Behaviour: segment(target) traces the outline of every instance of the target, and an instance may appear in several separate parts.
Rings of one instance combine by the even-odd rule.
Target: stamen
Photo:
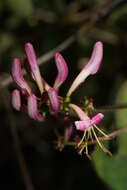
[[[108,138],[108,135],[106,134],[95,125],[93,126],[102,134],[107,138]]]
[[[87,145],[86,141],[83,146],[82,144],[82,146],[79,152],[80,156],[82,153],[82,152]]]
[[[97,140],[98,144],[102,150],[110,156],[112,156],[112,153],[106,148],[105,148],[103,144],[101,144],[94,130],[94,128],[92,128],[92,131],[94,135],[96,140]]]
[[[86,149],[85,153],[88,158],[88,159],[92,160],[92,159],[88,152],[88,145],[86,141],[86,144],[85,149]]]
[[[83,141],[86,136],[86,131],[85,131],[82,138],[78,144],[77,145],[78,148],[82,143]]]

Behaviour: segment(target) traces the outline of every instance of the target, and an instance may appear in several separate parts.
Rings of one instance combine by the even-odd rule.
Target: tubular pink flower
[[[41,76],[39,68],[37,61],[36,55],[33,47],[31,43],[26,43],[25,45],[25,49],[28,61],[31,69],[32,75],[33,75],[36,82],[41,93],[42,95],[44,88],[43,90],[43,85]]]
[[[52,108],[55,113],[57,113],[59,109],[59,101],[57,91],[53,88],[50,87],[49,91],[48,89],[48,94]]]
[[[73,82],[67,94],[67,96],[70,96],[80,84],[84,82],[86,78],[90,75],[92,75],[96,74],[101,64],[103,56],[103,46],[102,42],[96,42],[93,49],[92,55],[87,65],[85,65],[81,72],[79,74]]]
[[[98,144],[102,150],[111,156],[112,156],[111,152],[106,148],[104,146],[99,140],[99,139],[96,134],[95,129],[105,137],[108,138],[108,135],[107,135],[100,129],[95,125],[98,124],[99,124],[104,117],[105,116],[101,113],[99,113],[95,116],[91,118],[93,119],[91,119],[88,117],[87,121],[85,116],[84,120],[76,121],[75,122],[76,129],[84,132],[83,136],[80,141],[79,141],[77,146],[78,146],[80,150],[79,153],[79,154],[83,154],[82,153],[85,148],[85,153],[88,157],[90,160],[91,158],[88,152],[88,142],[89,140],[93,141],[93,138],[95,138]],[[80,114],[79,111],[77,113],[77,109],[74,109],[74,110],[78,115]],[[73,108],[75,108],[74,106]],[[81,145],[81,149],[80,147]]]
[[[89,122],[86,122],[85,120],[83,121],[75,121],[75,125],[77,130],[84,131],[90,127],[91,126],[90,121],[89,119]]]
[[[42,121],[43,121],[43,117],[42,116],[39,112],[38,110],[37,99],[35,95],[33,94],[28,97],[28,102],[27,106],[28,114],[30,117],[31,118],[35,120]]]
[[[76,112],[80,119],[80,120],[84,120],[88,122],[89,124],[89,120],[90,120],[86,113],[78,106],[74,104],[69,104],[70,107]]]
[[[75,121],[75,123],[76,129],[84,132],[82,137],[80,141],[78,142],[77,147],[79,147],[80,151],[79,149],[79,154],[83,154],[82,153],[85,148],[85,153],[88,157],[88,158],[92,159],[91,158],[88,152],[88,142],[89,140],[93,141],[93,138],[95,138],[98,144],[103,151],[107,153],[111,156],[112,155],[110,151],[106,148],[104,146],[99,140],[99,139],[96,134],[95,129],[105,137],[108,138],[108,135],[107,135],[100,129],[95,125],[98,124],[102,121],[102,120],[104,117],[105,116],[101,113],[99,113],[90,119],[87,115],[87,118],[85,112],[83,115],[83,110],[81,110],[81,108],[73,104],[70,105],[70,106],[77,114],[79,116],[81,120],[77,121]],[[84,119],[83,117],[84,114]]]
[[[54,83],[54,88],[57,89],[60,87],[63,82],[67,79],[68,73],[68,67],[64,59],[61,54],[57,52],[55,55],[55,62],[57,67],[58,73],[56,79]]]
[[[29,77],[33,77],[31,78],[35,80],[33,74],[32,74],[30,65],[26,56],[24,58],[24,65],[26,72],[31,76]]]
[[[15,110],[20,111],[21,107],[21,102],[20,91],[16,89],[14,90],[13,90],[11,99],[12,105]]]
[[[16,57],[13,61],[12,66],[12,77],[15,82],[19,85],[22,90],[23,91],[27,92],[29,95],[31,92],[31,90],[29,86],[25,80],[24,79],[22,73],[20,60],[17,58]]]
[[[74,104],[70,104],[70,106],[77,114],[81,120],[77,121],[75,121],[75,125],[77,130],[84,131],[95,125],[100,123],[104,117],[105,116],[101,113],[99,113],[90,119],[82,109],[78,106]]]

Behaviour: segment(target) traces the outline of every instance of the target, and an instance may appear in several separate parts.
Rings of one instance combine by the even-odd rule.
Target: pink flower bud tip
[[[64,59],[61,54],[57,52],[55,55],[55,61],[58,72],[54,85],[54,88],[57,89],[60,87],[67,78],[68,74],[68,67],[65,60]]]

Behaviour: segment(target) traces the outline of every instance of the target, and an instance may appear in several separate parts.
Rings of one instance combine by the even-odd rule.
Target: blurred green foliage
[[[127,163],[126,165],[127,159],[127,132],[125,131],[124,133],[120,134],[117,138],[117,146],[116,151],[111,158],[106,155],[100,150],[99,151],[97,147],[93,154],[94,164],[97,172],[100,177],[110,186],[115,190],[126,190],[127,188],[127,182],[126,184],[127,178],[126,174],[127,168]],[[116,105],[127,105],[127,81],[124,81],[118,89],[117,95],[116,98]],[[115,124],[117,129],[123,128],[123,127],[127,126],[127,109],[124,109],[116,111],[115,116]]]
[[[127,126],[127,110],[126,109],[117,111],[116,112],[115,114],[116,126],[118,129],[124,127],[122,126]],[[117,95],[116,102],[117,103],[121,104],[122,105],[126,105],[127,103],[127,81],[124,81],[120,87]],[[122,156],[126,156],[127,158],[127,132],[126,132],[122,134],[118,137],[119,148],[118,153],[118,154]]]
[[[29,16],[31,13],[32,15],[33,8],[33,4],[32,0],[26,0],[28,1],[24,0],[17,0],[19,1],[15,0],[7,0],[7,5],[10,11],[12,11],[12,12],[15,16],[24,17],[22,18]]]
[[[11,63],[14,57],[20,57],[23,62],[24,55],[24,44],[29,41],[33,43],[38,57],[55,47],[62,42],[68,37],[75,34],[75,42],[62,53],[67,61],[69,69],[69,77],[59,92],[64,94],[77,74],[88,60],[91,54],[94,42],[100,40],[104,43],[104,57],[102,66],[99,72],[96,76],[87,79],[85,83],[73,95],[72,100],[79,103],[84,96],[93,97],[95,107],[106,105],[127,103],[127,47],[127,26],[126,22],[127,14],[127,8],[126,1],[122,0],[115,9],[113,7],[116,1],[104,0],[5,0],[0,0],[0,80],[4,78],[4,73],[10,73]],[[127,133],[122,134],[113,141],[114,147],[112,159],[110,158],[97,147],[93,154],[94,163],[97,173],[94,175],[92,167],[87,165],[89,161],[77,159],[74,153],[68,157],[65,151],[61,157],[58,153],[49,150],[49,144],[40,137],[47,138],[47,134],[41,125],[30,121],[25,116],[21,114],[16,121],[18,129],[21,134],[21,140],[24,147],[30,144],[33,148],[29,157],[29,152],[25,154],[27,158],[32,159],[33,164],[36,169],[33,173],[38,189],[42,189],[42,184],[45,189],[52,189],[53,179],[51,183],[47,180],[56,178],[56,182],[59,182],[58,178],[65,179],[61,186],[54,185],[54,189],[72,189],[74,190],[78,188],[75,184],[79,176],[79,187],[93,189],[104,189],[104,184],[99,180],[98,184],[97,174],[104,182],[110,186],[105,189],[122,190],[127,190],[127,168],[126,164],[127,160]],[[124,127],[127,123],[127,110],[124,109],[113,114],[105,114],[104,126],[107,132]],[[53,59],[41,67],[41,71],[45,79],[52,84],[56,75],[56,68]],[[3,131],[7,129],[5,126],[9,125],[6,120],[6,109],[3,113],[3,103],[0,101],[0,108],[2,120]],[[3,150],[2,155],[4,159],[0,159],[2,164],[9,156]],[[0,149],[3,149],[3,144],[7,144],[1,134]],[[61,177],[61,172],[60,168],[62,164],[65,176]],[[10,93],[14,87],[14,83],[9,86]],[[97,22],[90,27],[90,24],[95,22],[97,18],[101,19]],[[104,15],[109,8],[109,14]],[[11,156],[11,149],[7,150]],[[58,154],[57,161],[55,159],[56,154]],[[45,167],[45,161],[47,164],[47,171]],[[58,174],[55,170],[58,166]],[[41,155],[36,156],[38,151]],[[43,163],[42,157],[46,158]],[[43,176],[47,175],[46,181]],[[28,128],[34,125],[35,128]],[[66,179],[66,172],[69,178]],[[84,174],[86,182],[84,184]],[[9,189],[11,183],[5,183],[9,185]],[[81,182],[80,175],[83,177]],[[84,172],[84,164],[86,168]],[[43,169],[45,171],[42,176]],[[38,169],[40,173],[38,177]],[[67,184],[63,184],[67,180]],[[54,161],[56,165],[54,167]],[[77,164],[79,168],[77,170]],[[49,174],[51,171],[53,174]],[[19,187],[14,189],[19,189]]]
[[[108,157],[103,151],[97,148],[95,149],[93,156],[94,164],[97,172],[101,179],[106,183],[114,190],[126,190],[127,188],[127,184],[126,182],[127,178],[126,174],[127,168],[127,163],[126,165],[127,160],[127,156],[113,155],[112,157]]]

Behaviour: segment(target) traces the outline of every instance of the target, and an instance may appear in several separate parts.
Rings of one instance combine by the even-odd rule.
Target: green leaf
[[[115,190],[126,190],[127,188],[127,157],[114,155],[111,157],[107,156],[104,152],[97,147],[96,151],[93,154],[93,160],[95,168],[99,176],[104,182]]]
[[[113,155],[111,158],[109,157],[105,154],[100,149],[96,148],[95,152],[93,154],[93,159],[96,170],[101,179],[103,179],[105,183],[106,183],[115,190],[126,190],[127,188],[127,134],[125,131],[122,135],[121,133],[117,138],[118,142],[118,148],[117,155]],[[123,109],[121,110],[117,110],[115,113],[116,128],[118,129],[126,126],[127,124],[127,109]],[[127,104],[127,81],[125,81],[120,87],[118,90],[117,96],[116,97],[116,104]]]
[[[120,128],[127,126],[127,109],[123,109],[116,111],[115,114],[116,127],[119,129]],[[126,104],[127,106],[127,81],[125,81],[121,86],[118,91],[116,100],[116,104]],[[123,156],[126,155],[127,157],[127,132],[126,132],[122,133],[122,134],[118,136],[118,144],[119,142],[118,150],[118,154]]]

